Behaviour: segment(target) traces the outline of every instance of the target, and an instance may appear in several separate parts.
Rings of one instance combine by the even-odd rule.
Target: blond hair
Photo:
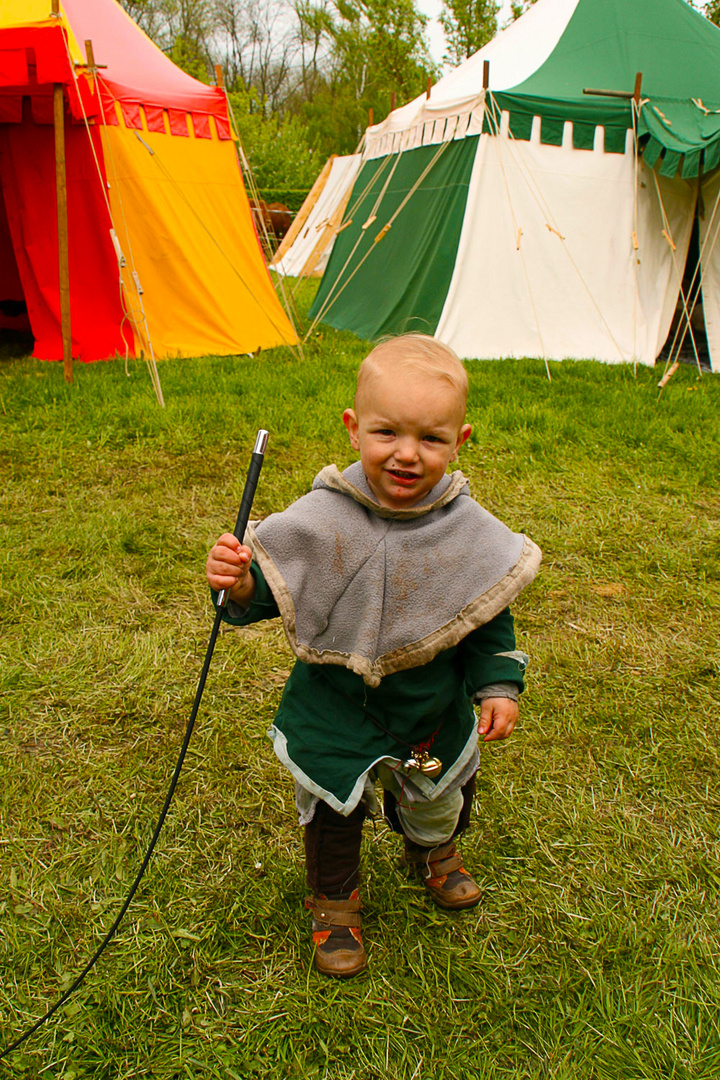
[[[456,389],[464,418],[468,392],[468,379],[466,370],[453,350],[431,336],[417,333],[408,333],[382,340],[363,361],[358,372],[355,399],[356,409],[359,400],[373,378],[380,373],[415,373],[440,379]]]

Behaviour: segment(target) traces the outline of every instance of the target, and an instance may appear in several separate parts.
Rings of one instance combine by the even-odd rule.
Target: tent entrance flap
[[[696,365],[702,370],[711,370],[711,365],[705,322],[702,281],[700,232],[701,217],[704,213],[704,206],[699,200],[696,205],[681,287],[667,337],[657,361],[680,361]]]
[[[2,187],[2,161],[0,157],[0,331],[7,330],[30,333],[30,325],[27,313],[27,306],[14,252]]]

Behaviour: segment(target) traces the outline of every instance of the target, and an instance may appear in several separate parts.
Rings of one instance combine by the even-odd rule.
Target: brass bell
[[[410,771],[418,771],[432,779],[438,776],[442,770],[442,763],[438,758],[428,755],[427,751],[421,751],[415,750],[409,758],[403,763],[403,767]]]
[[[420,771],[425,775],[431,778],[437,777],[442,772],[442,762],[437,758],[433,756],[428,756],[420,765]]]

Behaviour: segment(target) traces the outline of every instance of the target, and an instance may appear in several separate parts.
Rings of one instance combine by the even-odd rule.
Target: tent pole
[[[64,374],[66,382],[73,382],[73,371],[71,345],[68,236],[67,197],[64,116],[64,100],[62,83],[55,83],[53,91],[55,159],[58,233],[59,284],[61,325],[63,349]],[[60,0],[51,0],[51,15],[56,18],[60,17]]]
[[[71,345],[69,260],[67,198],[64,117],[64,100],[62,84],[55,84],[53,92],[57,207],[60,306],[64,372],[66,382],[73,382],[73,369]]]

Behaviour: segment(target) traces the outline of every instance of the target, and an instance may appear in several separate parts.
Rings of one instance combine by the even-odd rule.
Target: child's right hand
[[[209,553],[206,565],[206,577],[211,588],[217,592],[228,588],[230,599],[246,606],[251,600],[255,590],[254,580],[249,571],[252,555],[251,548],[241,544],[233,534],[225,533],[218,540]]]

